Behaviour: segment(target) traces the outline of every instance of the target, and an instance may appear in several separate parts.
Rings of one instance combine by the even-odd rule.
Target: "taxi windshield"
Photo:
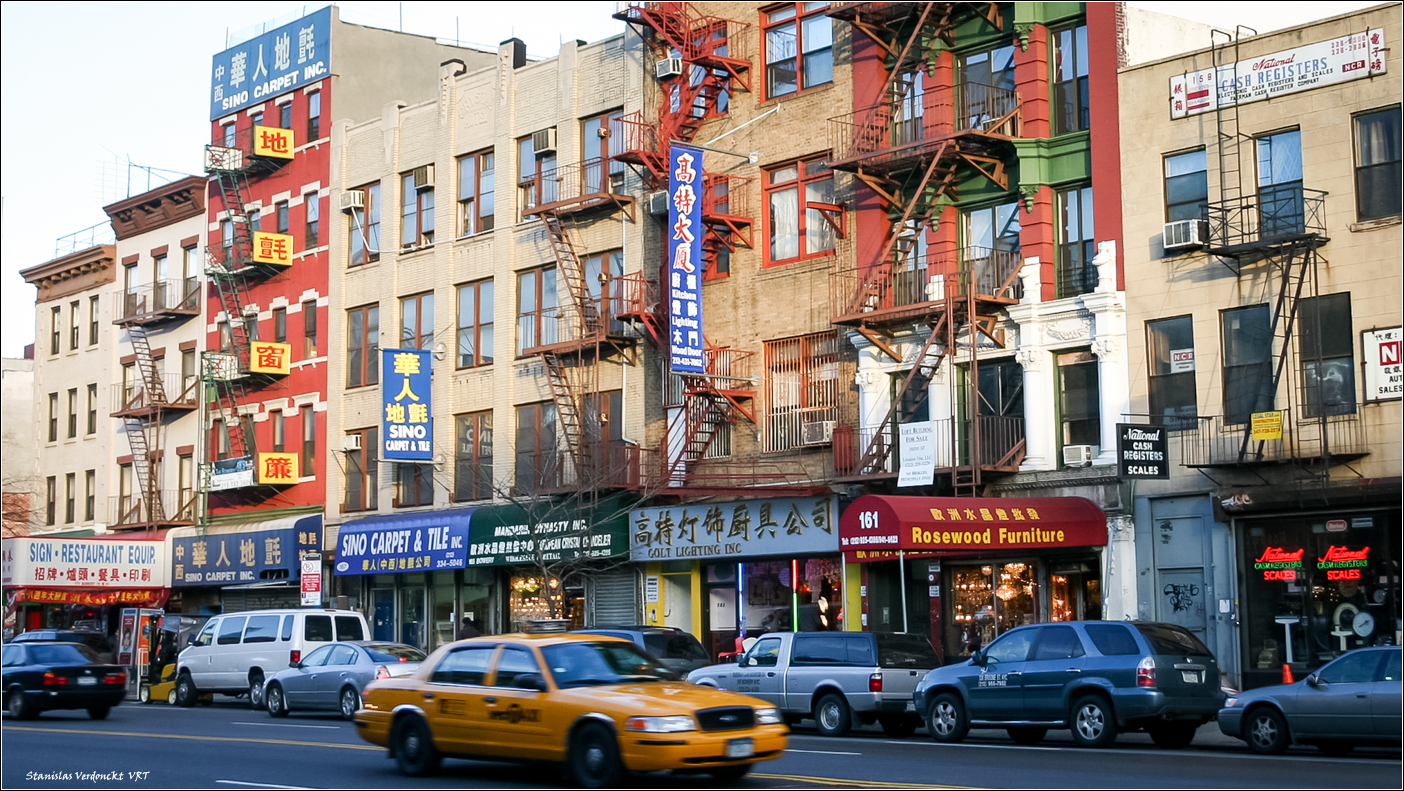
[[[542,653],[559,688],[586,686],[676,680],[677,676],[665,665],[630,643],[622,642],[573,642],[543,648]]]

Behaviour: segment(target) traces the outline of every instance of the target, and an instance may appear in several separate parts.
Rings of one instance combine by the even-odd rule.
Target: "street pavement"
[[[277,721],[237,700],[221,698],[212,706],[187,709],[130,703],[115,708],[107,721],[93,721],[81,712],[48,712],[36,720],[17,722],[6,716],[0,738],[4,756],[0,782],[6,788],[106,787],[247,789],[262,788],[532,788],[560,786],[560,773],[553,767],[446,760],[438,777],[418,779],[401,776],[383,750],[360,741],[352,724],[328,715],[295,715]],[[1212,723],[1203,727],[1190,748],[1173,752],[1154,747],[1144,734],[1124,734],[1111,749],[1089,750],[1075,747],[1066,732],[1051,732],[1045,743],[1030,747],[1014,745],[1002,732],[977,730],[961,745],[937,745],[921,732],[909,739],[891,739],[877,729],[862,729],[843,739],[824,738],[805,726],[796,729],[784,758],[761,764],[740,786],[747,788],[1260,788],[1399,788],[1401,765],[1399,750],[1362,750],[1347,758],[1331,758],[1311,748],[1295,748],[1281,757],[1250,756],[1239,741],[1222,736]],[[633,781],[634,787],[707,788],[716,786],[711,777],[650,775]],[[79,773],[99,773],[95,780]]]

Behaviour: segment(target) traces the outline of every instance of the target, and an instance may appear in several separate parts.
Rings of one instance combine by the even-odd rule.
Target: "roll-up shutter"
[[[638,610],[638,586],[636,570],[630,566],[612,570],[599,572],[592,575],[590,616],[587,622],[591,625],[633,625],[640,622]]]
[[[277,609],[296,609],[300,607],[300,587],[296,585],[285,585],[276,587],[255,587],[224,589],[221,593],[221,601],[224,613],[233,613],[254,610]]]

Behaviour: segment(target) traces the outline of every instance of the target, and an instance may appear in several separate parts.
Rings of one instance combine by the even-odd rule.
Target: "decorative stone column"
[[[1042,286],[1043,265],[1039,257],[1026,257],[1019,273],[1024,291],[1020,304],[1008,306],[1007,313],[1018,326],[1019,347],[1014,356],[1023,369],[1025,457],[1020,469],[1024,471],[1053,470],[1057,468],[1055,411],[1056,395],[1049,352],[1043,346],[1041,315],[1043,309]]]
[[[1136,562],[1133,518],[1129,515],[1108,515],[1107,522],[1108,535],[1103,584],[1103,619],[1108,620],[1130,620],[1136,617],[1138,609],[1137,598]]]
[[[1099,359],[1099,388],[1101,419],[1100,453],[1093,465],[1113,465],[1117,463],[1116,448],[1117,442],[1116,423],[1128,421],[1130,407],[1129,367],[1126,357],[1126,314],[1124,293],[1116,290],[1115,262],[1116,258],[1116,241],[1098,243],[1098,252],[1092,262],[1098,269],[1098,286],[1092,294],[1083,295],[1082,302],[1093,315],[1094,326],[1091,350]]]

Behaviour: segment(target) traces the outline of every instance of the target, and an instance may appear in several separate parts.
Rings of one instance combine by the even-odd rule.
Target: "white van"
[[[204,693],[220,693],[230,695],[248,694],[252,707],[262,709],[265,679],[295,663],[320,646],[333,642],[369,639],[370,631],[363,614],[350,610],[320,609],[248,611],[212,617],[177,659],[176,701],[179,706],[193,706]]]

